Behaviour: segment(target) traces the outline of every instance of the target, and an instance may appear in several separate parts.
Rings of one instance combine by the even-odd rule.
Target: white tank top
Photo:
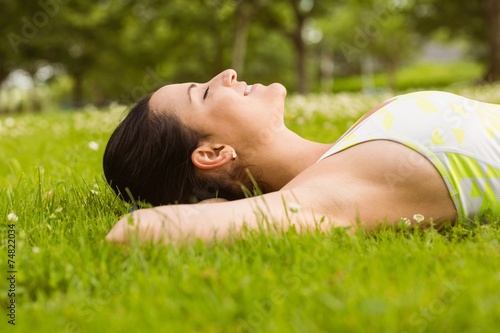
[[[320,160],[360,143],[375,140],[389,140],[403,144],[425,156],[435,167],[444,179],[456,208],[459,218],[472,218],[477,215],[500,216],[500,105],[488,104],[445,92],[427,91],[403,95],[393,98],[391,102],[375,112],[365,119],[355,124],[352,129],[339,139],[330,150],[323,155]]]

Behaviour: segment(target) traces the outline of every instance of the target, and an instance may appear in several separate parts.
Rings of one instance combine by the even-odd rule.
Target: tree
[[[235,21],[236,19],[234,38],[232,60],[232,65],[231,67],[241,74],[243,72],[245,60],[247,46],[248,34],[252,21],[260,6],[260,0],[248,1],[234,0],[236,9],[235,12]]]
[[[304,37],[304,30],[308,21],[320,17],[325,11],[327,5],[326,1],[302,0],[278,0],[273,2],[268,1],[264,3],[259,13],[260,23],[271,30],[279,31],[283,36],[289,40],[295,52],[296,80],[296,91],[300,93],[308,92],[307,60],[309,56],[309,49],[306,41]]]
[[[401,66],[410,59],[418,45],[418,39],[406,23],[407,19],[406,7],[398,5],[392,0],[347,0],[332,9],[328,19],[326,17],[320,20],[320,26],[326,36],[322,42],[322,47],[335,50],[338,55],[337,59],[341,58],[345,64],[358,70],[371,72],[364,67],[369,67],[373,59],[383,67],[387,74],[388,86],[393,90],[397,90],[397,72]]]
[[[113,38],[113,33],[122,29],[123,12],[128,6],[115,5],[111,2],[103,1],[96,5],[82,0],[67,2],[55,0],[42,0],[37,2],[30,2],[30,5],[12,6],[16,20],[12,22],[11,31],[6,34],[9,44],[15,68],[24,69],[33,76],[41,65],[62,65],[65,71],[72,79],[73,83],[71,100],[74,106],[79,106],[87,102],[90,97],[85,95],[85,81],[89,80],[87,87],[100,85],[91,83],[91,74],[94,69],[104,67],[101,61],[105,59],[105,55],[114,52],[115,58],[119,59],[119,39]]]
[[[488,30],[489,58],[489,68],[487,73],[484,77],[489,81],[500,81],[500,1],[496,0],[488,0],[486,6],[486,11]]]
[[[416,2],[415,2],[411,17],[414,29],[422,34],[426,36],[432,35],[438,28],[448,33],[450,39],[464,37],[473,42],[474,48],[473,52],[482,60],[486,63],[487,67],[484,76],[486,82],[500,81],[500,2],[496,0],[473,1],[465,0],[446,1],[438,0],[423,0]]]

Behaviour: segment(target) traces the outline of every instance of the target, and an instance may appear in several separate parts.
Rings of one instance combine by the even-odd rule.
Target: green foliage
[[[406,27],[407,13],[403,3],[399,5],[395,2],[390,0],[382,0],[358,1],[353,0],[341,3],[332,9],[330,14],[319,19],[319,25],[325,33],[325,43],[339,52],[347,63],[358,61],[363,57],[371,54],[388,63],[395,62],[400,63],[412,54],[418,44],[414,32]],[[337,18],[332,21],[332,17]]]
[[[131,0],[115,1],[105,0],[97,2],[54,0],[34,1],[21,5],[19,1],[5,0],[0,15],[4,40],[0,45],[0,83],[13,71],[22,70],[35,81],[35,93],[27,94],[27,98],[35,100],[25,105],[43,104],[48,109],[53,102],[39,101],[34,97],[47,86],[56,90],[48,99],[60,104],[80,107],[90,102],[98,106],[107,105],[114,101],[130,104],[166,83],[184,81],[205,81],[224,69],[236,66],[248,82],[281,82],[291,91],[329,91],[328,82],[333,79],[366,71],[363,64],[369,59],[376,59],[380,69],[388,73],[387,84],[394,89],[400,85],[398,71],[413,62],[423,38],[432,39],[436,31],[444,32],[452,38],[460,37],[474,47],[473,53],[485,64],[484,69],[493,68],[494,53],[488,61],[485,57],[489,49],[494,50],[492,38],[486,38],[496,31],[483,14],[483,2],[426,0],[422,2],[383,0],[340,0],[336,1],[292,0],[244,0],[183,0],[163,1],[155,0],[135,1]],[[61,82],[62,75],[70,81],[62,98],[55,82]],[[54,68],[54,77],[41,79],[37,74],[43,68]],[[18,105],[11,108],[2,103],[0,112],[5,112],[28,106]],[[336,65],[331,69],[325,69],[325,62]],[[8,104],[15,104],[12,97]]]
[[[4,157],[0,162],[0,264],[4,274],[0,287],[0,306],[3,310],[2,333],[14,328],[7,325],[8,282],[6,278],[9,223],[16,226],[16,331],[23,332],[321,332],[337,331],[382,332],[495,331],[499,319],[500,221],[497,216],[487,225],[476,222],[449,227],[442,231],[401,229],[381,230],[369,236],[361,232],[350,235],[339,229],[325,234],[317,232],[299,235],[293,230],[272,234],[249,232],[231,242],[207,245],[196,243],[175,247],[132,246],[128,248],[117,247],[102,241],[108,230],[129,207],[116,199],[102,179],[101,158],[108,135],[123,115],[123,108],[99,111],[90,109],[77,113],[53,113],[0,118],[0,154]],[[287,125],[311,139],[332,142],[362,114],[389,95],[342,94],[332,95],[291,95],[287,103]],[[500,102],[499,86],[480,88],[456,88],[458,93],[488,101]],[[16,214],[18,221],[8,220],[10,212]]]
[[[471,1],[464,0],[452,1],[426,0],[422,1],[414,1],[415,5],[408,15],[408,21],[415,30],[430,37],[438,32],[445,33],[450,39],[463,38],[467,38],[471,43],[470,51],[477,59],[481,59],[487,67],[485,72],[484,79],[489,82],[496,81],[500,78],[500,58],[498,55],[500,48],[500,6],[497,0]]]

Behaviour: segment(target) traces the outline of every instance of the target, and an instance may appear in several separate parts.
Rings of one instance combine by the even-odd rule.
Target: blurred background
[[[34,1],[2,0],[0,58],[0,114],[8,114],[59,109],[69,110],[89,105],[103,107],[112,104],[130,104],[164,84],[189,81],[204,82],[226,68],[234,68],[242,81],[263,83],[282,82],[291,93],[358,91],[370,93],[382,90],[395,92],[413,89],[438,89],[452,85],[479,85],[500,81],[500,0],[202,0],[99,0],[42,0]]]

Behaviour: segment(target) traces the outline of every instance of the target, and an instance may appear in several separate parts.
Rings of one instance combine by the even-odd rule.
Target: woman
[[[334,226],[373,229],[381,225],[394,225],[403,222],[409,225],[440,225],[444,222],[487,214],[500,215],[500,106],[471,100],[453,94],[438,92],[422,92],[399,96],[383,103],[369,112],[333,145],[307,141],[286,128],[283,121],[285,88],[277,83],[266,86],[238,81],[236,71],[226,70],[204,84],[189,83],[164,86],[136,105],[110,138],[104,157],[104,172],[109,183],[124,198],[146,201],[158,207],[138,210],[120,219],[107,236],[107,240],[118,243],[127,242],[133,233],[141,240],[166,243],[198,238],[204,240],[221,239],[244,228],[286,229],[292,225],[299,230],[314,228],[327,230]],[[258,187],[265,191],[264,195],[244,199],[242,188],[253,190]],[[233,201],[210,200],[194,205],[187,204],[215,197]]]

